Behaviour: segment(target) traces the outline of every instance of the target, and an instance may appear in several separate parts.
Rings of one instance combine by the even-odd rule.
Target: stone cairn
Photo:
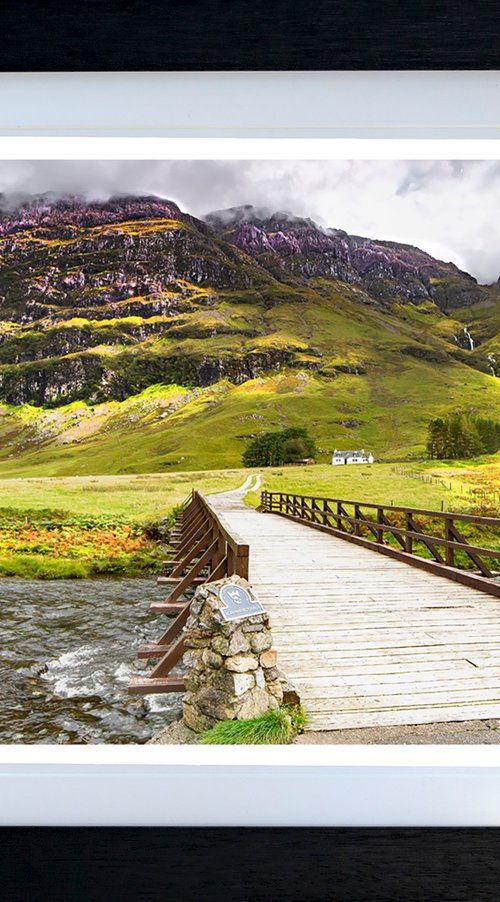
[[[219,721],[239,719],[244,720],[254,718],[279,707],[283,700],[282,677],[276,666],[276,652],[272,647],[273,643],[269,619],[266,613],[257,614],[240,621],[226,622],[221,615],[223,604],[219,598],[219,589],[226,584],[239,585],[249,590],[248,582],[238,577],[234,576],[216,582],[202,585],[197,590],[190,607],[190,614],[184,634],[187,650],[182,661],[187,667],[185,678],[186,691],[183,700],[183,724],[192,731],[199,733],[212,727]]]

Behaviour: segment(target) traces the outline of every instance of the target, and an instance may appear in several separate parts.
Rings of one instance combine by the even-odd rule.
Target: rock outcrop
[[[380,241],[349,235],[340,229],[322,228],[310,219],[296,217],[286,213],[267,214],[248,206],[208,214],[204,219],[224,240],[242,249],[265,265],[267,256],[269,266],[273,258],[294,274],[307,278],[327,277],[361,285],[378,300],[388,302],[399,300],[419,303],[426,299],[432,299],[441,310],[474,304],[481,296],[481,290],[475,279],[452,264],[438,261],[417,248],[388,241]]]

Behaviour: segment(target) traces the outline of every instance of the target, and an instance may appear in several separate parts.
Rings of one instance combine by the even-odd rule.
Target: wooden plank
[[[399,560],[403,560],[412,567],[419,568],[491,594],[500,597],[500,582],[480,576],[465,570],[459,570],[445,565],[444,560],[437,550],[432,551],[436,560],[434,561],[408,553],[400,549],[345,532],[332,527],[319,524],[308,523],[307,528],[319,530],[367,548],[368,547],[377,552]],[[285,517],[291,516],[281,512],[278,516]],[[428,539],[426,545],[431,549]]]
[[[305,730],[338,730],[390,726],[407,726],[430,723],[455,723],[464,721],[500,718],[500,704],[486,704],[479,706],[476,702],[465,705],[439,706],[423,708],[388,709],[383,711],[348,714],[335,713],[329,714],[309,712],[309,718]]]
[[[174,643],[165,648],[165,653],[150,673],[149,678],[154,679],[167,676],[170,671],[180,660],[186,650],[186,647],[183,634]]]
[[[164,656],[166,647],[167,646],[156,643],[150,643],[141,645],[140,645],[138,649],[137,656],[140,659],[146,659]]]
[[[156,679],[148,678],[131,678],[128,689],[129,694],[138,695],[142,695],[164,693],[180,693],[185,691],[184,681],[182,677],[170,676]]]
[[[345,700],[367,698],[367,707],[387,696],[405,696],[417,699],[424,694],[430,698],[437,694],[445,693],[451,696],[457,693],[463,698],[464,692],[479,693],[493,691],[500,702],[500,674],[493,671],[475,673],[475,669],[470,665],[468,671],[453,670],[422,674],[413,674],[410,681],[404,679],[402,673],[380,676],[375,680],[367,675],[343,677],[333,674],[326,678],[306,679],[301,680],[301,689],[307,689],[309,700],[325,699],[325,704],[331,703],[332,710],[336,710],[338,699]]]
[[[175,585],[180,583],[184,578],[183,576],[179,576],[175,577],[171,576],[158,576],[157,579],[157,585]],[[206,581],[206,577],[193,577],[188,584],[193,585],[199,585]]]
[[[184,602],[170,603],[160,603],[152,603],[149,608],[152,613],[159,614],[164,614],[169,616],[176,615],[182,611],[184,607]]]

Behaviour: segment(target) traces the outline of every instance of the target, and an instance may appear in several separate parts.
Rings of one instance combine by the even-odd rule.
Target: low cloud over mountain
[[[117,194],[141,195],[153,194],[176,201],[181,208],[200,218],[208,211],[253,205],[265,211],[290,210],[299,216],[310,217],[325,227],[340,228],[350,233],[417,246],[441,260],[451,261],[487,285],[500,277],[500,164],[496,161],[422,160],[418,161],[293,161],[240,160],[100,161],[23,161],[0,161],[0,192],[4,195],[3,204],[11,207],[21,196],[51,192],[56,195],[77,194],[93,199],[106,199]]]

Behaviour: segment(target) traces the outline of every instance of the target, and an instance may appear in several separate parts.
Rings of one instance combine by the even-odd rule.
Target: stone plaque
[[[233,584],[226,584],[219,589],[219,597],[225,606],[221,610],[222,617],[226,621],[235,621],[251,617],[255,615],[265,613],[264,609],[259,601],[253,597],[247,589],[241,586]]]

